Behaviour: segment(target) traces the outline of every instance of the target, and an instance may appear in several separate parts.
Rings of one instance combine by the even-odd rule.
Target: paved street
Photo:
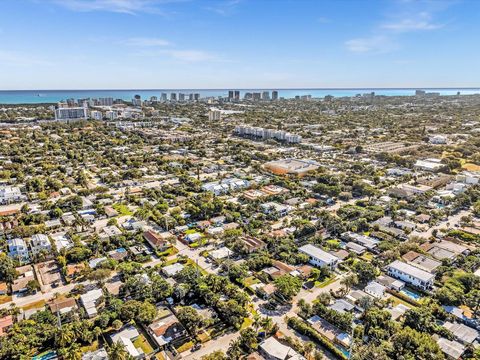
[[[80,284],[84,286],[95,283],[90,281],[85,281],[77,283],[72,283],[54,288],[47,292],[43,293],[40,291],[33,295],[25,296],[20,296],[14,295],[11,301],[0,305],[0,309],[8,308],[13,303],[18,307],[23,307],[42,300],[47,301],[53,298],[56,293],[65,294],[70,292],[75,286]],[[209,250],[213,248],[213,246],[209,246],[195,249],[191,249],[186,245],[178,241],[175,245],[179,251],[179,254],[185,255],[189,258],[196,262],[204,269],[209,272],[216,273],[217,269],[212,269],[210,264],[206,262],[204,257],[200,256],[201,252],[207,249]],[[152,267],[162,262],[162,260],[153,255],[152,260],[142,265],[144,267]],[[167,259],[174,259],[178,254],[175,254]],[[118,274],[113,272],[110,279]]]
[[[237,331],[233,332],[234,333],[229,333],[214,340],[209,341],[208,343],[199,350],[195,352],[186,352],[182,354],[183,359],[194,360],[200,360],[203,355],[209,354],[215,351],[220,350],[224,351],[224,352],[228,349],[230,342],[238,338],[241,334]]]
[[[309,303],[313,302],[320,293],[338,290],[341,287],[340,282],[345,275],[337,275],[336,281],[322,288],[316,287],[310,290],[301,289],[299,293],[294,299],[291,308],[285,311],[271,312],[263,310],[261,306],[265,301],[255,297],[253,301],[253,305],[258,312],[263,315],[272,317],[273,321],[278,325],[279,329],[284,335],[299,339],[301,341],[309,341],[305,337],[295,332],[287,326],[285,318],[295,316],[298,309],[297,303],[299,299],[303,299]],[[7,308],[13,303],[18,307],[22,307],[35,302],[42,301],[47,301],[54,297],[55,293],[68,293],[78,284],[87,285],[95,283],[90,281],[85,281],[80,283],[74,283],[62,286],[45,293],[38,292],[34,295],[28,296],[14,296],[11,302],[0,305],[0,309]],[[191,360],[199,360],[202,356],[217,350],[221,350],[226,351],[231,341],[239,338],[239,332],[233,332],[222,336],[216,339],[209,341],[208,345],[193,353],[189,352],[183,353],[183,358]],[[184,255],[195,262],[205,270],[212,273],[216,273],[218,269],[212,269],[212,265],[206,262],[206,259],[199,254],[205,250],[211,250],[215,247],[212,244],[202,248],[192,249],[178,241],[175,245],[179,253],[168,258],[173,259],[179,254]],[[162,262],[159,258],[154,257],[151,261],[142,265],[145,267],[154,266]],[[113,272],[111,277],[117,276],[117,272]],[[325,354],[326,358],[331,358],[331,355]]]
[[[434,230],[446,229],[450,229],[455,228],[455,224],[459,224],[461,218],[465,216],[467,216],[471,214],[471,210],[463,210],[452,216],[448,217],[448,220],[442,221],[436,225],[423,232],[415,231],[412,232],[411,235],[420,236],[420,237],[429,238],[431,237]]]

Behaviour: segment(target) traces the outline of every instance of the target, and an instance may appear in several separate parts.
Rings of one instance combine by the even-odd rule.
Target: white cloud
[[[357,53],[383,53],[390,52],[397,49],[398,45],[390,38],[386,36],[371,36],[373,37],[360,38],[352,39],[345,42],[345,45],[349,51]]]
[[[217,4],[214,6],[210,6],[206,8],[206,9],[215,13],[219,15],[226,16],[230,15],[243,0],[229,0],[225,1],[222,1]]]
[[[131,46],[146,47],[150,47],[165,46],[170,45],[170,42],[166,40],[159,38],[148,38],[136,37],[134,38],[130,38],[125,41],[126,44]]]
[[[416,16],[403,18],[393,22],[383,24],[381,27],[384,29],[391,30],[397,32],[424,31],[438,29],[444,26],[443,25],[434,23],[433,24],[430,13],[423,12]]]
[[[56,4],[74,11],[84,12],[101,11],[121,13],[134,15],[135,14],[143,12],[148,13],[162,13],[156,5],[165,1],[153,0],[51,0]]]

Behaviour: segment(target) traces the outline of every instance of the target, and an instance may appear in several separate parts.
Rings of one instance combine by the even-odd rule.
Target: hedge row
[[[417,302],[417,301],[406,295],[402,293],[392,289],[387,289],[387,293],[388,292],[395,296],[412,305],[417,307],[421,305]]]
[[[290,317],[287,322],[289,326],[300,333],[309,337],[324,347],[328,350],[339,359],[343,360],[347,360],[347,357],[329,340],[308,324],[300,319],[295,317]]]

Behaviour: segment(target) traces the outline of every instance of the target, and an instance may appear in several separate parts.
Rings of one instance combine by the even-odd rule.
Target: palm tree
[[[240,343],[238,340],[234,340],[230,342],[229,347],[227,351],[227,356],[235,360],[239,359],[242,355],[243,353],[241,349]]]
[[[78,343],[74,342],[66,349],[65,355],[64,353],[63,358],[65,360],[80,360],[82,359],[82,355],[83,353]]]
[[[273,325],[273,321],[272,318],[266,316],[260,319],[260,325],[265,331],[265,332],[269,333],[272,329]]]
[[[94,328],[93,329],[93,334],[95,338],[96,342],[98,342],[99,337],[103,332],[101,328],[97,326]]]
[[[15,317],[20,314],[20,309],[12,302],[9,306],[9,314]]]
[[[131,357],[126,350],[123,344],[119,341],[115,342],[117,343],[112,343],[112,345],[107,348],[107,352],[110,359],[115,360],[127,360],[131,359]]]
[[[255,313],[253,317],[253,324],[252,324],[255,330],[255,332],[258,332],[258,330],[261,326],[261,318],[259,314],[257,313]]]
[[[68,344],[72,342],[74,339],[74,334],[72,330],[68,327],[64,327],[64,328],[57,329],[56,336],[56,342],[60,347],[64,347]]]
[[[345,286],[345,291],[346,293],[354,286],[358,284],[358,278],[356,274],[350,274],[341,280],[341,284]]]

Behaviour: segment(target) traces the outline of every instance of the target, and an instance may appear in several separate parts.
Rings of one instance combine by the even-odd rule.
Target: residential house
[[[8,329],[10,329],[13,325],[13,317],[12,315],[8,315],[1,318],[0,319],[0,337],[5,336],[7,333]]]
[[[443,264],[439,261],[435,260],[424,255],[418,253],[414,251],[410,251],[401,257],[408,263],[412,265],[428,272],[434,273],[437,268]]]
[[[125,248],[117,248],[119,249],[112,250],[107,253],[109,257],[117,261],[122,261],[129,256]]]
[[[480,339],[480,332],[472,328],[461,323],[447,321],[443,325],[443,327],[450,331],[459,342],[465,345],[473,344],[477,339]]]
[[[370,295],[378,299],[382,299],[385,295],[386,287],[383,285],[375,281],[370,281],[364,289],[365,292]]]
[[[240,239],[245,247],[247,252],[250,253],[267,248],[267,244],[261,240],[248,236],[242,236]]]
[[[184,266],[184,265],[178,262],[164,267],[162,268],[162,272],[168,277],[173,277],[183,270]]]
[[[415,164],[414,163],[414,167],[421,170],[428,171],[432,172],[440,170],[441,168],[445,166],[441,161],[441,159],[429,158],[427,159],[421,160],[417,160]]]
[[[292,206],[280,204],[276,202],[266,202],[268,203],[261,204],[262,211],[266,214],[270,214],[272,213],[276,214],[281,217],[285,216],[292,210]]]
[[[18,260],[19,262],[24,263],[29,262],[29,254],[27,246],[24,240],[20,238],[13,238],[15,239],[11,239],[7,240],[8,251],[8,255],[13,258]]]
[[[408,264],[399,260],[395,260],[395,261],[388,265],[387,268],[388,274],[409,284],[424,290],[432,289],[435,275]]]
[[[328,306],[331,309],[336,311],[340,313],[353,312],[355,307],[355,306],[348,302],[348,301],[341,299],[337,299],[333,304]]]
[[[200,233],[196,232],[188,234],[184,237],[185,242],[192,243],[196,242],[202,238],[202,235]]]
[[[333,255],[311,244],[307,244],[297,249],[301,252],[309,256],[309,262],[313,265],[319,267],[327,266],[331,269],[334,270],[340,261],[340,259]]]
[[[59,251],[63,249],[67,249],[66,250],[70,248],[74,245],[72,240],[70,239],[66,233],[67,232],[58,232],[60,233],[51,234],[50,236],[55,244],[57,251]]]
[[[64,314],[69,312],[73,310],[73,309],[77,309],[77,304],[74,298],[56,298],[58,299],[54,299],[49,303],[49,307],[52,313],[57,313]]]
[[[114,343],[121,343],[130,356],[134,359],[141,359],[145,357],[142,348],[136,348],[133,343],[136,339],[140,337],[140,334],[136,328],[132,325],[128,325],[119,331],[109,336],[113,344]]]
[[[16,271],[19,275],[14,281],[12,285],[12,293],[16,294],[18,293],[22,293],[26,291],[27,291],[27,286],[29,282],[35,280],[35,276],[34,273],[33,268],[30,264],[25,266],[19,267],[15,269]]]
[[[267,360],[304,360],[306,359],[290,347],[281,343],[274,337],[269,337],[259,344],[259,353]]]
[[[377,282],[385,287],[393,290],[398,291],[402,290],[405,285],[403,281],[396,279],[387,275],[381,275],[376,278],[376,282]]]
[[[108,354],[105,348],[101,347],[103,348],[97,349],[99,350],[89,352],[85,352],[82,356],[82,360],[109,360]]]
[[[176,316],[167,309],[163,307],[159,312],[160,316],[151,324],[148,326],[147,330],[157,344],[161,347],[167,344],[174,342],[178,342],[184,340],[188,334],[184,327],[179,321]]]
[[[152,230],[148,230],[143,233],[143,236],[146,241],[155,249],[159,250],[160,251],[165,251],[168,247],[172,246],[168,239],[172,239],[176,237],[175,236],[169,232],[164,232],[159,234],[155,232]]]
[[[105,257],[98,257],[100,258],[95,258],[88,261],[88,264],[91,269],[95,269],[98,265],[107,260],[107,258]]]
[[[30,246],[31,251],[33,255],[36,255],[41,252],[50,253],[52,248],[50,241],[47,235],[43,234],[36,234],[31,237]]]
[[[233,254],[233,251],[224,246],[223,247],[213,250],[209,252],[209,257],[215,260],[218,260],[223,259],[229,257]]]
[[[437,343],[442,351],[447,357],[447,359],[452,360],[457,360],[461,359],[462,356],[466,349],[466,347],[460,343],[454,340],[449,340],[445,338],[441,337],[439,337],[437,341]]]
[[[214,226],[220,226],[224,224],[226,220],[226,217],[224,216],[218,216],[210,219],[209,222]]]
[[[345,244],[346,249],[358,255],[362,255],[367,249],[363,246],[359,244],[353,242],[349,242]]]
[[[401,318],[406,312],[410,310],[410,308],[409,307],[405,305],[400,303],[401,304],[397,304],[395,307],[391,308],[386,308],[386,312],[387,311],[391,314],[392,320],[396,321],[397,320]]]
[[[49,220],[45,221],[45,228],[48,230],[52,230],[58,228],[59,228],[63,225],[62,224],[60,220],[61,219],[51,219],[53,220]]]
[[[341,234],[342,239],[356,243],[371,251],[374,251],[379,243],[379,240],[373,238],[369,236],[359,234],[352,232],[346,232]]]
[[[110,238],[122,235],[122,231],[116,226],[114,225],[110,225],[112,226],[107,226],[102,229],[99,235],[100,239],[110,239]]]
[[[17,187],[7,186],[8,187],[4,187],[0,188],[0,205],[8,204],[23,201],[25,198],[25,196],[21,194],[21,190]]]
[[[84,294],[80,296],[80,302],[84,308],[87,314],[88,318],[92,318],[96,316],[98,314],[96,306],[98,301],[103,295],[103,293],[101,289],[93,289]]]
[[[221,236],[224,232],[224,228],[220,226],[216,226],[218,227],[209,227],[206,231],[206,233],[212,236]]]

